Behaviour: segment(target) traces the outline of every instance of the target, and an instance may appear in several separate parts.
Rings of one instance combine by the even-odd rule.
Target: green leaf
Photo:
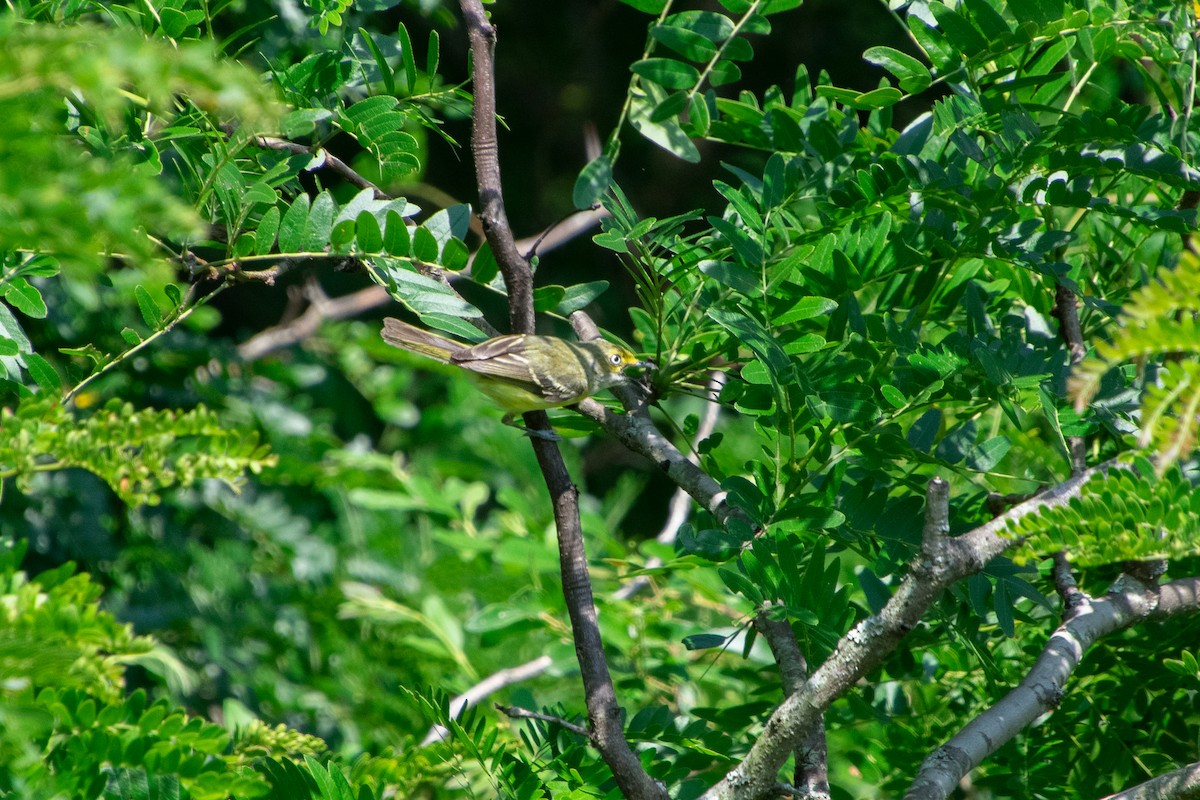
[[[802,320],[830,314],[838,308],[837,302],[828,298],[807,296],[795,299],[788,309],[773,317],[774,325],[785,325]]]
[[[135,296],[141,315],[147,326],[154,330],[159,330],[163,323],[163,316],[160,308],[143,286],[139,285],[134,289]]]
[[[321,192],[313,202],[308,216],[303,240],[301,246],[305,252],[322,252],[331,244],[331,237],[334,218],[337,212],[337,204],[328,190]]]
[[[676,120],[655,121],[652,117],[653,111],[665,96],[654,84],[649,84],[645,95],[634,90],[630,120],[630,124],[644,137],[681,159],[691,163],[699,162],[701,154]]]
[[[403,260],[390,258],[375,258],[368,265],[372,278],[385,287],[393,298],[403,303],[419,314],[438,314],[456,317],[475,317],[482,316],[477,308],[464,300],[450,287],[434,279],[414,271]]]
[[[415,57],[410,36],[404,24],[400,23],[397,34],[400,41],[401,57],[406,80],[406,88],[409,93],[415,92],[417,74],[416,69]]]
[[[438,241],[428,228],[423,225],[416,228],[413,237],[413,255],[417,260],[429,263],[437,263],[439,254]]]
[[[36,353],[27,353],[22,356],[25,362],[28,372],[40,389],[48,394],[62,395],[62,383],[57,371],[43,357]]]
[[[20,353],[20,349],[16,341],[5,336],[0,336],[0,356],[15,356]]]
[[[931,2],[928,7],[948,41],[965,55],[970,56],[986,51],[988,47],[987,41],[978,30],[973,27],[967,20],[953,9],[939,2]]]
[[[383,236],[378,221],[374,215],[364,210],[357,215],[355,227],[358,245],[360,252],[373,254],[381,252],[383,248]]]
[[[281,214],[277,206],[272,206],[263,214],[255,234],[255,255],[264,255],[270,253],[275,243],[276,236],[280,226]]]
[[[874,110],[888,107],[900,101],[904,97],[900,90],[889,86],[858,94],[846,101],[849,106],[858,110]]]
[[[375,62],[380,74],[386,94],[396,96],[396,88],[392,69],[370,33],[364,28],[359,27],[359,34]]]
[[[18,277],[54,277],[60,273],[61,267],[59,260],[52,257],[40,254],[36,254],[16,268],[13,274]]]
[[[311,201],[307,194],[301,194],[296,198],[283,216],[279,226],[278,246],[281,253],[299,253],[304,243]]]
[[[566,291],[564,287],[555,285],[537,287],[534,291],[534,295],[533,299],[535,312],[545,312],[555,307],[562,299],[565,295]]]
[[[718,53],[716,43],[707,36],[692,30],[667,23],[656,26],[651,30],[651,34],[654,39],[691,61],[706,62]]]
[[[412,253],[411,240],[406,221],[400,214],[393,210],[389,210],[386,215],[386,220],[383,241],[383,248],[390,256],[407,257]]]
[[[761,276],[742,266],[731,262],[719,261],[706,261],[701,263],[700,268],[701,272],[720,283],[745,295],[761,296],[763,288]]]
[[[932,82],[932,77],[925,65],[915,58],[894,48],[883,46],[875,46],[867,49],[864,53],[864,59],[889,71],[896,77],[902,90],[909,93],[918,93],[929,87]]]
[[[46,318],[48,312],[46,306],[39,290],[22,277],[11,278],[5,289],[5,299],[15,308],[27,316],[38,319]]]
[[[700,76],[699,70],[693,66],[677,60],[668,58],[649,58],[635,62],[631,67],[632,72],[641,77],[669,89],[681,89],[692,88],[698,83]]]
[[[722,60],[714,64],[708,75],[708,83],[713,86],[724,86],[736,82],[741,79],[742,75],[741,68],[734,61]]]
[[[485,242],[476,252],[471,264],[471,278],[482,285],[489,285],[499,273],[498,264],[489,243]]]
[[[583,169],[576,180],[573,191],[573,202],[575,207],[581,210],[591,208],[608,191],[612,181],[613,175],[612,171],[613,167],[612,161],[607,155],[603,154],[588,163]]]
[[[880,386],[880,393],[884,398],[893,408],[900,409],[907,405],[907,399],[901,391],[892,385],[884,384]]]
[[[865,566],[858,569],[857,575],[869,607],[874,614],[879,613],[891,597],[891,590],[876,575],[872,570]]]
[[[715,634],[693,634],[683,638],[682,642],[689,651],[718,648],[725,646],[728,640],[728,637]]]
[[[339,222],[333,226],[329,236],[329,241],[331,248],[334,252],[346,252],[350,244],[355,241],[355,221],[347,219]]]
[[[608,289],[609,281],[600,280],[567,287],[563,296],[553,310],[556,314],[567,316],[590,305],[595,299]]]
[[[645,13],[656,15],[661,13],[668,3],[668,0],[619,0],[624,4],[634,8]]]
[[[317,124],[333,117],[332,111],[322,108],[306,108],[293,111],[285,115],[280,124],[280,131],[287,139],[299,139],[309,135],[315,131]]]
[[[1011,448],[1011,441],[1006,436],[997,436],[978,445],[968,452],[966,460],[966,467],[981,472],[991,471],[1003,458]]]

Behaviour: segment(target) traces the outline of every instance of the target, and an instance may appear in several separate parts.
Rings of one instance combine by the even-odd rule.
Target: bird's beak
[[[641,368],[647,368],[656,369],[657,365],[654,361],[649,359],[647,360],[639,360],[630,366]]]

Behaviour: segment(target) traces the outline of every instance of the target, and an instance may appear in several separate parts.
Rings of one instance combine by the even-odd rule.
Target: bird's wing
[[[566,364],[562,363],[561,355],[550,349],[554,346],[545,342],[538,337],[509,335],[497,337],[463,349],[453,354],[450,362],[468,370],[491,378],[508,381],[519,385],[553,403],[568,403],[583,397],[588,389],[587,379],[580,364],[573,358]],[[534,362],[543,363],[553,358],[556,368],[553,374],[533,368]]]

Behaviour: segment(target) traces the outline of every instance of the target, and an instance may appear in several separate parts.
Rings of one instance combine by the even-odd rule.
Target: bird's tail
[[[452,339],[422,329],[393,318],[385,318],[381,337],[391,345],[438,360],[444,363],[449,363],[452,354],[462,349],[465,345]]]

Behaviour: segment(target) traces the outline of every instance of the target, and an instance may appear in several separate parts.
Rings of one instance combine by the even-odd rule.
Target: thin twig
[[[495,704],[496,709],[510,718],[521,719],[531,719],[543,721],[559,726],[589,740],[593,738],[590,732],[585,728],[559,717],[514,706],[506,706],[499,704]]]
[[[1067,347],[1071,365],[1077,365],[1087,356],[1078,313],[1078,302],[1074,291],[1062,283],[1057,283],[1055,293],[1055,304],[1051,313],[1058,319],[1060,336]],[[1063,623],[1084,611],[1091,598],[1078,588],[1070,563],[1069,555],[1064,549],[1053,556],[1053,575],[1055,588],[1063,603],[1062,617]],[[1065,437],[1068,451],[1072,475],[1076,475],[1086,469],[1087,440],[1079,436]]]
[[[523,664],[499,670],[489,675],[461,694],[452,699],[449,706],[449,716],[456,719],[465,709],[475,706],[492,694],[511,685],[531,679],[546,672],[554,663],[549,656],[544,655]],[[424,747],[447,738],[449,732],[444,726],[436,725],[431,728],[422,741],[420,746]]]
[[[275,137],[263,136],[256,136],[254,140],[257,145],[263,148],[298,154],[321,157],[323,160],[321,166],[327,167],[353,185],[359,188],[372,190],[376,199],[383,200],[393,199],[389,194],[364,177],[343,161],[323,148],[314,148]]]
[[[1055,303],[1052,312],[1059,322],[1059,333],[1068,349],[1071,365],[1079,364],[1086,357],[1086,347],[1083,340],[1081,327],[1078,315],[1077,298],[1074,292],[1064,284],[1058,283],[1055,290]],[[1076,474],[1086,468],[1086,440],[1082,437],[1067,437],[1072,474]]]
[[[312,302],[304,312],[290,321],[262,331],[238,346],[238,354],[244,361],[252,361],[263,357],[275,351],[295,345],[313,335],[324,321],[351,318],[372,309],[388,304],[391,298],[381,286],[374,285],[348,295],[319,302]]]
[[[1088,594],[1079,589],[1066,551],[1059,551],[1053,555],[1053,565],[1052,569],[1053,581],[1056,591],[1063,603],[1062,619],[1065,623],[1075,616],[1088,610],[1091,599]]]
[[[151,333],[137,344],[117,356],[81,381],[73,388],[65,394],[62,401],[64,406],[71,403],[85,387],[126,361],[134,355],[174,329],[177,325],[188,317],[199,307],[207,303],[228,286],[223,284],[182,310],[162,328]],[[194,285],[189,292],[190,297],[195,291]],[[185,298],[183,302],[187,303],[189,299]]]

